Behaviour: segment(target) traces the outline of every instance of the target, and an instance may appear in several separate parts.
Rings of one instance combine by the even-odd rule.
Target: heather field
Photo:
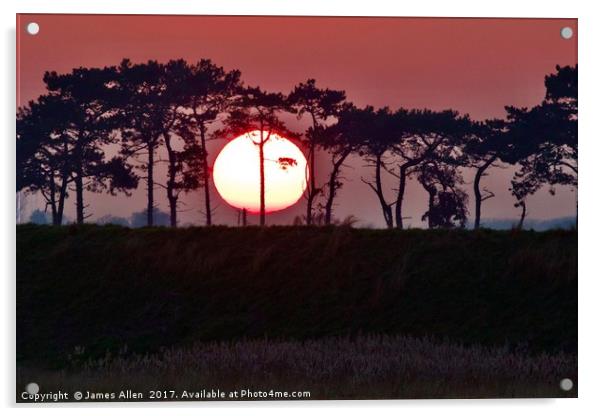
[[[18,395],[30,380],[39,383],[42,390],[112,391],[117,388],[174,390],[191,389],[310,391],[309,399],[523,397],[575,397],[577,393],[577,231],[368,230],[345,227],[150,228],[132,229],[114,226],[80,226],[58,227],[25,225],[17,227],[17,347]],[[576,386],[566,393],[558,385],[563,378],[571,378]]]
[[[174,391],[177,399],[182,399],[182,391],[245,391],[253,393],[274,391],[305,392],[305,399],[457,398],[516,397],[576,397],[577,389],[563,393],[558,384],[564,378],[577,379],[577,361],[575,355],[562,353],[532,355],[503,348],[466,347],[453,343],[399,336],[360,336],[355,338],[327,338],[307,341],[250,340],[227,343],[196,343],[187,347],[167,348],[156,354],[128,355],[123,352],[98,359],[78,362],[81,351],[73,353],[71,366],[62,370],[41,372],[24,369],[19,370],[18,382],[23,385],[34,379],[48,390],[107,392],[128,389],[139,392],[160,391]]]

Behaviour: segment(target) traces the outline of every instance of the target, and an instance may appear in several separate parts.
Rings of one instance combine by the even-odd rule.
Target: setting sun
[[[229,142],[221,151],[215,161],[213,175],[216,188],[223,199],[231,205],[240,209],[246,209],[251,213],[258,213],[260,209],[259,137],[260,131],[252,131],[236,138]],[[306,179],[307,161],[300,149],[292,141],[273,133],[264,145],[265,190],[265,200],[266,212],[272,212],[284,209],[297,202],[306,188]]]

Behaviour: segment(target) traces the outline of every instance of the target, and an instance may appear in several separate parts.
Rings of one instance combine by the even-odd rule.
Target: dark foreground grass
[[[368,230],[344,228],[285,227],[247,228],[130,229],[113,226],[83,226],[55,227],[26,225],[17,227],[17,358],[21,368],[65,368],[75,348],[84,348],[84,359],[96,359],[127,344],[129,351],[140,353],[156,352],[162,347],[187,345],[193,342],[258,338],[300,340],[371,333],[434,337],[468,345],[501,346],[526,354],[577,352],[577,235],[576,231],[530,232],[387,230]]]
[[[43,387],[41,392],[72,392],[114,393],[118,401],[120,391],[130,390],[145,395],[139,399],[149,398],[150,392],[157,392],[171,400],[190,400],[183,392],[224,391],[227,399],[235,399],[230,393],[238,391],[238,399],[285,399],[284,393],[306,399],[416,399],[441,398],[577,397],[577,386],[567,392],[560,389],[560,380],[567,378],[576,380],[577,364],[575,355],[565,353],[528,355],[503,348],[466,347],[456,344],[399,336],[361,336],[353,338],[325,338],[307,341],[251,340],[232,342],[195,343],[187,347],[169,348],[155,354],[116,356],[108,355],[100,359],[76,363],[72,367],[57,371],[44,371],[22,368],[18,370],[18,401],[26,384],[33,380]]]

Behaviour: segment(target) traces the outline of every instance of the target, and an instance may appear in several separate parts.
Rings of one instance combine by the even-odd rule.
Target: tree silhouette
[[[426,109],[420,110],[402,111],[404,128],[403,139],[393,146],[392,151],[399,159],[396,176],[399,182],[395,204],[395,221],[397,228],[403,228],[403,203],[407,178],[412,175],[421,164],[431,160],[457,167],[463,163],[461,150],[467,135],[470,131],[471,125],[469,116],[460,116],[458,112],[452,110],[436,111]]]
[[[73,167],[71,162],[70,153],[73,146],[72,137],[68,134],[69,124],[62,116],[71,112],[70,103],[63,101],[60,97],[44,95],[38,98],[37,102],[31,102],[25,107],[18,109],[16,126],[17,138],[16,146],[17,191],[26,190],[33,192],[39,192],[46,201],[46,208],[50,207],[53,225],[62,225],[65,202],[68,191],[68,185],[73,179],[72,175]]]
[[[236,94],[240,87],[240,71],[225,72],[223,68],[216,65],[209,60],[204,59],[189,67],[190,72],[186,84],[189,94],[185,107],[190,110],[190,128],[194,131],[193,144],[188,148],[198,147],[197,151],[201,158],[200,168],[201,180],[204,190],[205,220],[206,225],[212,225],[212,210],[210,196],[210,185],[211,171],[208,161],[207,141],[209,140],[208,133],[209,126],[217,121],[220,114],[224,113],[233,105]],[[195,143],[198,136],[198,144]]]
[[[557,67],[557,72],[545,77],[546,97],[541,104],[530,109],[524,108],[506,107],[508,123],[508,134],[513,145],[512,151],[506,155],[505,162],[513,164],[518,164],[519,168],[511,182],[511,190],[517,201],[515,206],[521,207],[521,219],[519,223],[521,227],[526,213],[526,197],[536,192],[545,184],[549,184],[549,192],[555,195],[555,185],[577,186],[577,155],[578,151],[577,132],[577,67]]]
[[[555,143],[555,139],[547,140],[555,137],[558,131],[554,121],[550,106],[544,104],[531,109],[507,107],[508,117],[509,135],[515,144],[512,152],[506,158],[507,163],[518,164],[519,168],[511,182],[511,191],[517,201],[515,205],[521,208],[521,217],[519,225],[521,229],[526,213],[526,198],[541,189],[545,184],[549,185],[550,194],[555,194],[555,185],[577,185],[577,169],[573,162],[573,153],[576,157],[576,139],[574,149],[561,143]]]
[[[404,127],[402,118],[405,114],[404,110],[393,113],[386,107],[376,111],[371,107],[367,107],[357,114],[360,118],[362,141],[363,143],[360,152],[374,169],[374,176],[373,181],[361,180],[365,183],[375,192],[379,202],[385,222],[388,228],[392,228],[394,224],[392,208],[393,204],[388,202],[384,193],[382,178],[383,169],[387,170],[387,163],[385,159],[388,152],[402,140]]]
[[[365,141],[365,133],[363,120],[367,113],[373,110],[362,110],[358,109],[349,103],[345,103],[338,112],[337,117],[337,123],[327,127],[317,126],[313,137],[319,147],[327,152],[330,156],[331,167],[326,186],[327,191],[324,209],[324,223],[329,226],[332,222],[332,216],[334,203],[338,190],[343,186],[342,177],[342,168],[344,163],[351,154],[359,150]]]
[[[187,192],[197,189],[201,186],[200,175],[200,167],[206,158],[205,150],[194,141],[194,134],[191,130],[190,120],[185,111],[185,106],[190,100],[190,87],[191,69],[184,60],[172,60],[165,64],[160,64],[160,75],[156,81],[161,87],[162,92],[161,97],[167,116],[162,132],[162,144],[164,144],[167,155],[167,180],[165,185],[156,184],[165,188],[168,200],[171,226],[176,228],[177,222],[178,203],[181,192]]]
[[[506,125],[503,120],[495,119],[473,124],[473,132],[469,135],[463,150],[466,157],[468,166],[475,168],[475,174],[473,182],[473,189],[475,201],[475,211],[474,228],[479,229],[481,221],[481,211],[482,203],[487,200],[494,197],[494,193],[486,188],[482,189],[480,185],[482,178],[487,176],[487,171],[490,167],[495,166],[495,162],[501,159],[507,159],[507,155],[511,149],[511,142],[508,135],[505,133]]]
[[[578,66],[567,66],[561,67],[556,65],[556,73],[546,75],[544,83],[546,88],[546,101],[558,104],[568,111],[570,111],[570,114],[576,117],[578,106]]]
[[[447,164],[432,160],[430,160],[420,165],[417,176],[418,180],[427,192],[429,197],[428,202],[428,208],[422,218],[423,221],[427,219],[428,229],[437,228],[451,228],[457,226],[464,228],[467,217],[467,212],[466,205],[468,198],[467,194],[457,186],[464,183],[463,179],[456,168]]]
[[[196,142],[194,136],[187,125],[180,120],[173,126],[174,132],[164,136],[164,143],[167,150],[168,158],[168,179],[165,187],[170,210],[170,225],[175,228],[178,222],[177,218],[179,198],[182,192],[188,192],[200,188],[203,184],[201,172],[206,155],[201,148]],[[174,141],[179,138],[180,149],[176,149]]]
[[[577,137],[578,123],[578,83],[577,66],[573,67],[568,66],[564,67],[556,66],[557,73],[546,76],[545,80],[546,90],[546,96],[545,103],[551,111],[555,129],[553,137],[553,142],[563,151],[557,151],[554,156],[555,166],[563,167],[569,169],[570,178],[561,179],[559,183],[563,183],[576,186],[578,169],[577,170],[578,147]]]
[[[532,175],[537,176],[539,181],[553,185],[577,185],[577,143],[576,120],[566,120],[563,110],[552,104],[545,103],[530,109],[507,107],[509,135],[514,144],[512,154],[508,155],[507,160],[511,163],[518,163],[523,175]]]
[[[71,175],[75,186],[76,204],[76,223],[81,224],[85,219],[84,190],[99,192],[108,189],[112,194],[117,190],[125,192],[136,187],[138,179],[132,172],[132,167],[127,164],[123,158],[115,157],[108,161],[106,159],[104,146],[116,142],[113,133],[118,121],[112,105],[116,92],[114,85],[116,73],[114,67],[103,68],[76,68],[71,73],[61,74],[54,72],[45,72],[44,81],[50,95],[68,103],[70,111],[60,115],[68,126],[65,131],[71,138],[72,147],[69,154],[70,162],[73,168]]]
[[[166,66],[152,60],[143,64],[133,64],[125,58],[119,65],[117,78],[119,94],[119,101],[117,105],[122,122],[121,127],[121,132],[123,144],[122,154],[127,157],[136,156],[142,153],[147,155],[147,160],[141,164],[140,168],[146,173],[147,191],[147,226],[154,225],[153,216],[155,205],[154,191],[155,187],[154,169],[156,164],[155,157],[158,148],[163,144],[166,137],[170,137],[172,129],[178,119],[179,113],[173,97],[179,95],[181,90],[176,91],[168,90],[168,84],[172,89],[176,84],[165,79]],[[173,190],[174,168],[170,167],[168,182]],[[170,209],[177,202],[171,194]],[[169,163],[176,164],[173,153]]]
[[[387,227],[403,228],[403,204],[407,178],[419,172],[421,164],[433,160],[458,167],[462,162],[461,148],[470,127],[469,116],[460,116],[457,112],[450,110],[435,112],[427,109],[409,111],[402,108],[393,113],[386,107],[375,112],[369,107],[365,111],[364,118],[361,123],[366,140],[361,153],[375,169],[374,179],[371,183],[365,180],[377,196]],[[395,198],[392,203],[386,198],[382,182],[382,170],[389,173],[398,179],[398,186]],[[390,165],[396,165],[394,170]]]
[[[257,87],[245,87],[238,90],[236,106],[229,114],[225,122],[225,128],[217,133],[220,136],[235,136],[257,130],[260,134],[255,139],[250,136],[259,151],[260,201],[260,226],[265,226],[265,195],[266,191],[265,182],[265,166],[264,147],[274,134],[295,139],[298,135],[288,130],[279,118],[279,113],[291,110],[283,94],[266,92]]]
[[[316,87],[316,82],[313,78],[298,84],[288,96],[288,101],[297,114],[298,120],[307,114],[311,120],[311,126],[305,131],[304,140],[308,150],[308,168],[306,196],[307,201],[306,210],[306,224],[311,225],[315,216],[313,204],[322,191],[322,187],[317,185],[316,178],[316,152],[319,144],[325,142],[325,138],[318,135],[323,134],[328,122],[337,117],[343,107],[345,98],[345,92],[327,89],[320,89]],[[329,186],[329,197],[329,212],[332,212],[332,202],[335,194]],[[326,217],[330,218],[330,214]]]
[[[257,131],[252,137],[259,152],[260,200],[260,224],[265,226],[266,162],[275,163],[283,170],[298,164],[296,160],[284,157],[265,160],[264,147],[274,134],[299,139],[279,118],[285,112],[296,113],[298,120],[307,116],[310,124],[301,140],[306,146],[308,161],[305,223],[332,223],[336,196],[342,186],[345,163],[355,152],[374,168],[371,180],[362,179],[376,195],[387,227],[403,228],[403,206],[407,179],[415,177],[428,194],[429,206],[423,218],[432,227],[464,226],[467,217],[466,200],[460,168],[474,168],[475,228],[480,228],[482,203],[495,195],[480,184],[497,162],[517,167],[510,189],[521,212],[520,226],[525,221],[527,197],[547,185],[552,195],[557,185],[577,186],[577,67],[557,66],[555,72],[545,77],[546,96],[540,104],[530,108],[506,107],[506,119],[474,122],[454,111],[411,110],[367,107],[360,109],[345,101],[345,92],[317,87],[313,78],[298,84],[288,96],[267,92],[258,87],[242,87],[239,71],[227,71],[204,58],[192,66],[182,59],[160,64],[156,61],[134,64],[126,59],[117,67],[77,68],[68,73],[46,72],[43,78],[48,92],[17,111],[17,191],[40,192],[51,212],[53,224],[62,224],[66,199],[71,192],[75,193],[76,221],[81,224],[87,217],[84,192],[126,193],[137,187],[139,179],[129,161],[144,157],[139,166],[147,183],[146,225],[155,225],[155,186],[165,187],[169,209],[169,225],[176,226],[181,193],[204,187],[205,224],[212,225],[212,213],[207,142],[211,139]],[[331,165],[326,184],[318,183],[316,168],[319,151],[328,154]],[[167,162],[167,181],[155,181],[155,164]],[[398,180],[394,196],[387,195],[385,176],[390,174]],[[107,157],[120,142],[119,156]]]
[[[509,189],[516,200],[514,206],[521,209],[520,218],[516,228],[520,230],[522,229],[527,212],[526,203],[526,199],[528,196],[533,194],[542,187],[543,183],[541,182],[540,178],[535,175],[531,175],[519,170],[511,181],[511,187]],[[554,190],[551,191],[553,194]]]

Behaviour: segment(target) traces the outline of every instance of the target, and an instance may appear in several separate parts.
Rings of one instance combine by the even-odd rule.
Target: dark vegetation
[[[352,336],[372,333],[430,337],[459,343],[502,346],[527,353],[567,351],[575,354],[577,339],[577,231],[527,232],[523,231],[399,230],[361,230],[348,227],[218,227],[129,229],[117,226],[51,226],[23,225],[17,227],[17,352],[20,365],[38,365],[49,368],[64,367],[76,349],[85,349],[84,358],[98,358],[127,346],[130,351],[142,353],[157,351],[161,346],[184,345],[190,342],[257,338],[302,340],[328,336]]]
[[[213,207],[208,186],[211,180],[207,141],[216,139],[227,140],[245,132],[259,131],[258,150],[260,225],[265,225],[265,187],[263,145],[276,133],[297,141],[305,151],[309,162],[305,217],[302,222],[308,225],[332,223],[337,193],[344,184],[346,163],[352,155],[360,157],[373,168],[372,178],[359,178],[373,190],[387,227],[403,228],[405,188],[408,180],[416,178],[428,195],[428,207],[422,218],[430,228],[466,227],[469,210],[465,183],[472,183],[474,228],[479,228],[485,202],[496,195],[481,186],[481,180],[496,166],[512,166],[517,172],[508,185],[520,210],[519,229],[527,215],[527,198],[546,185],[553,194],[556,185],[577,186],[577,67],[557,67],[556,72],[545,77],[546,94],[539,105],[529,108],[506,107],[506,118],[480,121],[452,110],[358,107],[347,100],[345,92],[319,87],[313,78],[296,85],[290,93],[272,92],[243,84],[239,70],[227,71],[207,59],[192,64],[180,59],[167,62],[133,63],[125,58],[119,65],[96,68],[77,68],[69,73],[48,72],[43,76],[47,92],[19,109],[17,116],[17,191],[36,192],[43,196],[54,225],[62,225],[66,201],[75,195],[76,223],[81,224],[91,215],[85,192],[129,193],[144,181],[146,190],[146,226],[156,225],[157,189],[165,192],[171,226],[178,226],[178,213],[183,209],[180,194],[202,190],[205,225],[211,225]],[[318,153],[325,153],[331,162],[327,172],[316,172],[315,158]],[[395,177],[398,185],[394,190],[385,189],[383,178],[388,175]],[[305,124],[283,123],[285,114],[295,114]],[[156,166],[159,162],[167,166],[166,178],[157,178]],[[463,178],[462,167],[472,176],[467,181]]]
[[[577,385],[569,391],[560,390],[559,381],[565,378],[577,380],[577,356],[569,353],[545,353],[529,354],[524,351],[502,347],[464,346],[451,342],[439,342],[427,337],[419,338],[404,336],[361,335],[354,337],[327,337],[311,340],[281,340],[259,339],[228,342],[196,342],[189,345],[166,348],[157,353],[145,354],[126,354],[125,350],[117,354],[109,354],[97,359],[80,361],[86,350],[80,349],[72,354],[72,366],[65,370],[55,371],[19,367],[17,372],[18,386],[35,379],[47,391],[120,391],[125,387],[144,392],[152,390],[198,391],[200,385],[207,390],[218,389],[228,392],[246,390],[309,392],[303,399],[387,399],[551,397],[577,397]],[[279,398],[267,396],[263,400]]]

